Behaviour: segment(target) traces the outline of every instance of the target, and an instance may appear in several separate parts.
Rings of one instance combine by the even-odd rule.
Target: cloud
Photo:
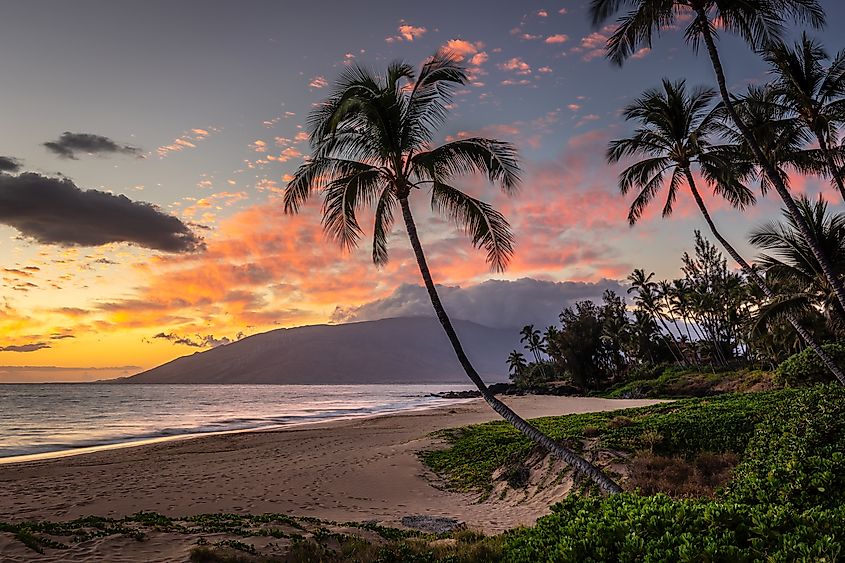
[[[196,143],[205,140],[210,134],[219,132],[221,129],[213,128],[194,128],[184,133],[170,144],[158,147],[157,153],[161,159],[173,152],[180,152],[187,149],[196,148]]]
[[[571,49],[571,53],[578,53],[582,55],[582,59],[587,62],[605,55],[607,42],[610,36],[615,31],[616,26],[612,24],[603,27],[601,30],[591,33],[581,39],[578,45]]]
[[[231,343],[233,340],[227,337],[216,338],[212,335],[195,335],[195,338],[187,337],[181,337],[175,334],[162,332],[152,337],[155,339],[162,339],[167,340],[175,344],[179,344],[198,348],[215,347]],[[240,339],[243,335],[241,332],[236,339]]]
[[[452,318],[467,320],[498,328],[517,328],[531,323],[541,327],[557,323],[559,313],[576,301],[588,299],[598,300],[606,289],[613,290],[623,296],[626,292],[619,282],[605,279],[594,283],[584,282],[555,282],[526,278],[513,281],[491,280],[471,286],[438,286],[438,291],[446,309]],[[347,322],[406,316],[434,316],[428,295],[424,287],[411,284],[403,284],[387,297],[375,300],[356,307],[337,308],[332,316],[333,322]]]
[[[428,28],[415,26],[402,22],[397,29],[399,35],[390,36],[385,39],[386,42],[391,43],[395,41],[406,41],[411,42],[425,34]]]
[[[389,43],[393,43],[395,41],[413,41],[414,39],[418,39],[424,35],[427,29],[423,27],[418,27],[402,21],[397,30],[399,35],[392,35],[383,39]]]
[[[98,246],[110,243],[125,242],[143,247],[171,252],[191,252],[201,249],[205,244],[182,221],[161,211],[151,204],[133,201],[123,195],[115,195],[96,190],[82,190],[69,179],[48,177],[35,173],[25,173],[17,176],[0,175],[0,223],[14,227],[23,235],[45,244],[55,244],[63,246]]]
[[[530,75],[532,71],[530,65],[518,57],[514,57],[499,65],[502,70],[511,71],[518,75],[523,76]]]
[[[99,155],[114,154],[123,154],[141,156],[141,152],[139,148],[128,145],[122,145],[105,136],[87,133],[74,133],[65,131],[57,140],[43,143],[44,147],[62,158],[76,160],[79,154]]]
[[[483,43],[479,41],[474,43],[463,39],[451,39],[444,44],[441,48],[441,51],[452,54],[459,62],[478,53],[483,49],[484,45]]]
[[[556,34],[547,37],[544,42],[548,44],[560,44],[565,42],[568,40],[568,36],[564,34]]]
[[[633,54],[631,56],[632,59],[642,59],[646,57],[651,51],[652,50],[648,47],[642,47]]]
[[[20,161],[15,158],[7,156],[0,156],[0,173],[7,172],[16,172],[20,169],[21,165]]]
[[[328,81],[322,76],[317,76],[313,77],[309,83],[309,87],[318,89],[323,88],[328,85]]]
[[[0,347],[0,352],[16,352],[23,353],[32,352],[43,349],[49,348],[51,347],[48,343],[44,342],[37,342],[20,345],[11,345]]]

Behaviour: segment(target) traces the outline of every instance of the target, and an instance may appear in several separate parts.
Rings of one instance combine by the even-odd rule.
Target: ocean
[[[459,391],[473,388],[462,385],[165,385],[133,384],[81,384],[0,384],[0,462],[10,462],[21,456],[58,454],[118,444],[138,443],[170,437],[217,432],[278,427],[287,425],[447,405],[462,401],[430,396],[434,393],[450,390]]]

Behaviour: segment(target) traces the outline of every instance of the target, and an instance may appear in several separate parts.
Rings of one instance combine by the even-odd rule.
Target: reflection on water
[[[470,389],[460,385],[155,385],[130,384],[0,384],[0,458],[148,439],[157,437],[256,428],[441,405],[456,402],[429,396],[438,391]]]

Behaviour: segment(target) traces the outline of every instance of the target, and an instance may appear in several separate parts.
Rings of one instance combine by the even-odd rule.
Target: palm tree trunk
[[[840,172],[835,163],[827,142],[823,134],[819,132],[816,132],[816,136],[818,140],[820,148],[836,184],[841,196],[845,201],[845,183]]]
[[[678,363],[683,367],[687,367],[688,365],[683,355],[682,351],[673,334],[664,320],[662,315],[657,311],[655,309],[654,314],[668,335],[668,338],[664,336],[667,346],[670,350]],[[675,349],[674,351],[672,345],[673,343]],[[677,355],[675,351],[677,349]]]
[[[742,268],[745,273],[763,292],[768,299],[776,296],[763,279],[723,236],[719,232],[712,219],[696,186],[691,173],[688,168],[685,172],[687,181],[693,196],[700,210],[712,233],[722,245],[728,253]],[[843,372],[803,326],[793,314],[787,311],[784,315],[807,345],[814,350],[822,362],[841,384],[845,386],[845,376]]]
[[[621,487],[591,463],[571,450],[551,439],[518,415],[491,393],[468,359],[440,299],[428,268],[407,197],[399,199],[407,232],[426,288],[438,319],[447,335],[459,362],[469,378],[475,385],[491,408],[528,438],[588,477],[603,491],[609,494],[615,494],[622,491]]]
[[[830,260],[822,250],[777,170],[764,154],[749,128],[745,124],[739,117],[727,89],[724,71],[711,33],[710,24],[704,8],[700,7],[696,9],[703,37],[715,72],[720,93],[726,109],[732,120],[739,129],[761,167],[771,181],[816,259],[825,277],[833,289],[841,306],[845,311],[845,287],[835,272]]]

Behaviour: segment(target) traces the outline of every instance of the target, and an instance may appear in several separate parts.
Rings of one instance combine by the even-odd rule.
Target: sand
[[[435,430],[498,419],[480,398],[452,406],[358,419],[342,420],[278,430],[232,433],[95,452],[82,455],[24,463],[0,465],[0,522],[27,519],[68,520],[87,515],[118,517],[141,511],[154,511],[171,516],[221,512],[250,513],[281,513],[343,521],[375,520],[386,525],[398,525],[401,518],[412,514],[453,517],[489,534],[532,522],[548,511],[548,502],[499,503],[495,500],[479,501],[478,495],[450,492],[437,487],[436,477],[421,464],[416,453],[439,445],[428,435]],[[505,401],[526,418],[650,405],[655,401],[541,396],[505,397]]]

